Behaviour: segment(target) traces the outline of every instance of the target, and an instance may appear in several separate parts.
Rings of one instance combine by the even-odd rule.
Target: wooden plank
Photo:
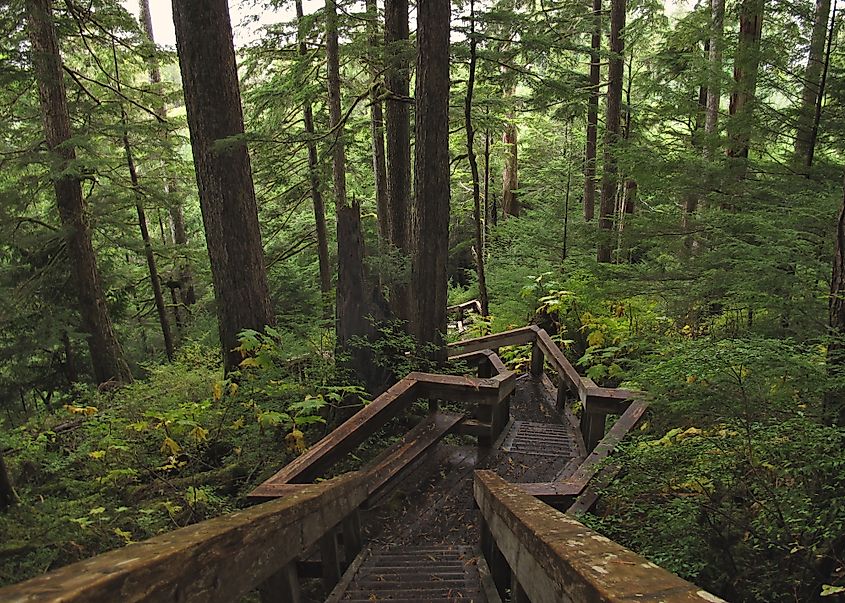
[[[393,481],[410,465],[428,451],[457,426],[465,418],[461,414],[437,412],[425,418],[404,436],[401,440],[384,451],[363,469],[367,472],[368,490],[371,497],[377,495]]]
[[[420,397],[425,397],[460,402],[486,403],[491,404],[498,400],[500,381],[493,379],[425,373],[411,373],[410,375],[417,381],[421,389]]]
[[[518,484],[510,484],[491,471],[476,471],[473,488],[482,518],[482,541],[485,552],[497,548],[513,571],[527,598],[534,603],[558,603],[563,600],[575,603],[621,603],[635,601],[642,603],[720,603],[721,599],[663,569],[522,491]]]
[[[475,419],[464,419],[457,427],[457,433],[475,437],[489,437],[491,432],[492,426],[490,422],[486,422]]]
[[[495,349],[501,347],[513,345],[519,345],[531,343],[536,339],[539,328],[535,325],[530,326],[490,335],[482,337],[448,344],[450,354],[455,353],[457,354],[486,349]]]
[[[632,399],[639,393],[624,389],[610,388],[592,386],[586,387],[586,399],[585,408],[587,412],[591,412],[620,415],[626,411],[630,404]]]
[[[611,463],[604,466],[592,480],[585,490],[580,493],[577,498],[567,510],[565,513],[574,515],[586,513],[590,510],[597,501],[599,497],[599,490],[607,486],[619,472],[622,466],[617,463]]]
[[[26,582],[0,589],[0,601],[23,603],[171,603],[178,600],[183,603],[223,603],[237,600],[269,579],[315,544],[330,529],[360,505],[367,497],[366,485],[360,474],[354,472],[322,483],[310,485],[295,495],[271,501],[166,533],[84,561],[69,565]]]
[[[302,455],[284,467],[250,493],[249,498],[265,498],[274,496],[272,490],[264,486],[296,482],[307,482],[317,477],[345,455],[352,451],[362,442],[374,433],[389,420],[406,408],[420,396],[417,381],[411,373],[318,442]]]
[[[495,372],[499,373],[503,373],[508,371],[507,367],[504,363],[499,357],[497,353],[491,351],[491,355],[488,357],[493,368]]]
[[[340,580],[331,592],[324,603],[339,603],[345,594],[347,589],[362,565],[370,555],[371,551],[368,547],[361,551],[358,555],[352,562],[346,570]]]
[[[541,330],[538,334],[537,341],[549,362],[557,371],[569,390],[581,399],[585,399],[586,395],[586,390],[582,383],[581,377],[576,370],[553,341],[545,330]]]
[[[640,420],[648,406],[647,402],[640,400],[635,400],[628,409],[615,423],[569,480],[585,486],[597,471],[600,464],[612,451],[625,436]]]
[[[568,481],[522,483],[514,484],[523,492],[549,503],[558,503],[572,498],[578,495],[582,492],[583,488],[580,484],[567,480]]]
[[[343,573],[341,570],[341,557],[337,539],[338,535],[336,526],[327,532],[319,541],[320,557],[321,561],[323,586],[330,591],[340,580]]]
[[[514,372],[506,370],[491,378],[491,380],[497,383],[499,388],[497,395],[497,401],[501,401],[512,394],[516,387],[517,374]]]

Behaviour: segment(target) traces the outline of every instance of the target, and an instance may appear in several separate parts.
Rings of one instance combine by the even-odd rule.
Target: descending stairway
[[[327,599],[327,603],[389,601],[396,603],[446,602],[483,603],[487,601],[481,588],[478,567],[478,554],[470,546],[419,546],[375,550],[362,553]]]

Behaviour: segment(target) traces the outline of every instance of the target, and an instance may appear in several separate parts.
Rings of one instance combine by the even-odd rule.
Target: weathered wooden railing
[[[368,495],[363,474],[352,472],[335,479],[302,487],[293,495],[179,529],[62,568],[25,582],[0,589],[0,601],[7,603],[61,602],[66,603],[173,603],[229,603],[256,589],[260,590],[262,603],[272,603],[296,600],[296,561],[314,546],[320,546],[323,558],[323,571],[328,583],[339,579],[341,558],[338,548],[338,532],[342,533],[345,558],[350,563],[362,546],[356,511]]]
[[[593,531],[574,519],[541,502],[489,471],[475,471],[474,495],[482,516],[482,551],[497,589],[502,596],[509,588],[512,602],[555,603],[617,603],[635,601],[645,603],[714,603],[722,600],[665,570]]]

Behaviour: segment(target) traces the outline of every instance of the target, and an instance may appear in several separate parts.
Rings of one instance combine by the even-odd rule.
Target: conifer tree
[[[238,345],[238,334],[245,329],[261,330],[274,322],[269,294],[256,201],[247,146],[243,140],[244,126],[231,26],[226,0],[173,0],[174,24],[196,175],[217,304],[218,326],[226,370],[234,370],[240,362],[240,354],[234,350]]]
[[[416,80],[415,177],[416,191],[412,222],[413,228],[412,300],[411,331],[419,343],[434,345],[434,360],[445,361],[446,302],[447,284],[446,266],[448,251],[450,199],[449,132],[450,45],[450,0],[429,0],[418,5],[417,26],[418,59]]]
[[[592,15],[590,65],[589,84],[590,88],[588,104],[584,174],[584,215],[586,222],[593,219],[595,208],[596,180],[597,138],[598,128],[598,112],[600,93],[601,63],[600,50],[601,46],[602,0],[593,0]]]
[[[807,168],[811,162],[811,146],[813,142],[813,124],[817,101],[822,92],[821,87],[822,78],[825,65],[825,44],[831,5],[831,0],[817,0],[814,16],[808,57],[803,77],[803,86],[801,100],[799,108],[794,149],[796,163]]]
[[[48,149],[53,160],[52,177],[59,213],[64,231],[69,262],[77,289],[78,305],[83,329],[86,333],[95,378],[98,383],[110,381],[131,381],[131,376],[115,334],[107,306],[92,240],[80,179],[74,165],[76,154],[71,140],[72,136],[58,40],[53,20],[50,0],[27,0],[27,29],[32,48],[32,59],[38,87],[44,130]]]

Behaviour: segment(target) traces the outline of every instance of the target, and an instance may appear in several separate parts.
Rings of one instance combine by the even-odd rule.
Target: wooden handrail
[[[28,581],[0,589],[0,600],[9,603],[112,603],[157,602],[209,603],[234,601],[272,578],[319,541],[359,507],[367,497],[367,490],[361,474],[353,472],[326,482],[304,486],[295,494],[169,532],[53,571]]]
[[[482,378],[412,372],[319,441],[306,452],[281,469],[249,494],[250,498],[261,498],[274,497],[289,493],[292,489],[281,487],[288,484],[307,483],[320,476],[357,447],[390,420],[420,398],[444,399],[459,402],[473,402],[480,405],[494,406],[514,390],[516,374],[506,370],[490,378]]]
[[[482,516],[482,549],[494,576],[514,576],[510,588],[518,601],[522,595],[534,603],[568,601],[574,603],[619,603],[633,601],[648,603],[717,603],[723,600],[672,574],[520,490],[516,484],[510,484],[491,471],[475,471],[474,495]]]

